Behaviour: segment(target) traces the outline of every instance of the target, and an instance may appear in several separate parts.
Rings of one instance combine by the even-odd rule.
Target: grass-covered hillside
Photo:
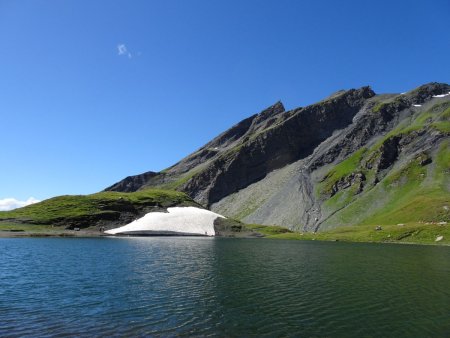
[[[56,197],[25,207],[9,211],[0,212],[0,228],[10,228],[14,225],[21,224],[53,226],[59,226],[70,229],[75,227],[82,228],[100,226],[112,227],[122,225],[142,216],[148,212],[164,209],[174,206],[200,206],[185,194],[181,192],[165,190],[149,189],[133,193],[103,192],[87,195],[69,195]]]
[[[324,219],[321,225],[322,229],[351,224],[392,224],[412,222],[435,223],[450,222],[450,102],[445,102],[413,115],[410,121],[406,121],[388,133],[380,140],[369,147],[364,147],[331,169],[317,186],[317,194],[323,199],[322,212]]]
[[[266,238],[273,239],[306,240],[332,241],[355,242],[391,243],[414,244],[427,244],[450,245],[450,227],[444,224],[408,223],[410,224],[399,224],[378,226],[378,227],[370,225],[346,226],[319,232],[294,232],[285,227],[260,225],[256,224],[245,224],[246,231],[252,231]]]
[[[278,239],[307,240],[361,242],[386,243],[417,244],[427,244],[450,245],[450,226],[439,224],[413,223],[405,224],[384,225],[377,228],[371,225],[345,226],[315,233],[309,232],[295,232],[279,230],[275,232],[270,231],[266,236],[269,238]],[[257,231],[264,232],[262,227]]]

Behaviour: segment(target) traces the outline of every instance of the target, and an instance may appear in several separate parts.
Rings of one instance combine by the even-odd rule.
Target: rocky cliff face
[[[450,90],[448,84],[430,83],[404,94],[377,95],[368,87],[339,92],[314,105],[287,111],[280,102],[240,122],[191,155],[161,173],[150,172],[127,178],[106,189],[116,191],[134,191],[150,187],[170,188],[185,192],[195,200],[219,213],[248,222],[284,225],[293,229],[316,230],[346,224],[354,224],[379,219],[395,194],[408,184],[418,191],[425,188],[425,183],[420,186],[413,176],[407,183],[399,172],[419,171],[429,165],[430,171],[424,174],[429,185],[440,185],[435,190],[440,197],[448,193],[448,173],[440,174],[435,172],[445,165],[445,151],[449,135],[450,96],[445,96]],[[358,211],[356,202],[365,198],[370,202],[371,195],[381,195],[372,213]],[[414,168],[417,162],[421,168]],[[447,214],[443,213],[440,217],[445,218]],[[394,181],[397,176],[402,179]]]

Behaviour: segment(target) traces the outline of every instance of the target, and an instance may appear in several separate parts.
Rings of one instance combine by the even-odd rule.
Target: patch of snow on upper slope
[[[446,94],[433,95],[432,97],[435,98],[440,98],[450,95],[450,92]]]

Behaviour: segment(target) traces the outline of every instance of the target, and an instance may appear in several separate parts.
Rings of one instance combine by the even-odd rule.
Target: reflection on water
[[[206,335],[229,336],[344,336],[349,337],[372,336],[386,337],[413,336],[444,336],[450,334],[450,292],[450,247],[383,245],[207,238],[139,237],[133,238],[68,239],[0,239],[0,316],[0,335],[40,336],[45,335],[73,335],[84,336],[101,335],[202,336]]]

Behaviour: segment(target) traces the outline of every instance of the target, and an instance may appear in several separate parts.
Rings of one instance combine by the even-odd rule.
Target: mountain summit
[[[183,191],[196,201],[221,214],[250,223],[273,224],[286,226],[294,230],[318,230],[353,224],[391,224],[410,221],[448,221],[450,217],[449,205],[450,179],[449,159],[450,113],[450,85],[441,83],[429,83],[403,94],[377,94],[369,87],[340,91],[315,104],[286,111],[282,103],[278,102],[259,113],[241,121],[192,154],[162,172],[150,172],[128,177],[105,190],[109,191],[132,192],[151,187]]]

